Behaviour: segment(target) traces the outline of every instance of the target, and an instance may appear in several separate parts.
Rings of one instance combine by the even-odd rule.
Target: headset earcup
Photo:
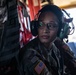
[[[38,32],[37,29],[38,31],[38,21],[34,20],[32,22],[31,20],[31,25],[30,26],[32,35],[35,36],[37,36]]]
[[[64,23],[64,26],[61,30],[59,37],[62,39],[67,38],[67,37],[69,33],[67,32],[69,32],[69,28],[70,28],[68,24],[66,23]]]

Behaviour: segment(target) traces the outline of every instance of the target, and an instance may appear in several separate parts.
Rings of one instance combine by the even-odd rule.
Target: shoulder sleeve
[[[29,49],[26,53],[24,57],[22,62],[23,68],[24,73],[26,73],[23,75],[27,75],[26,74],[29,75],[52,75],[50,71],[49,73],[49,71],[45,64],[42,60],[40,60],[38,56],[40,55],[37,53],[38,52],[33,49]]]

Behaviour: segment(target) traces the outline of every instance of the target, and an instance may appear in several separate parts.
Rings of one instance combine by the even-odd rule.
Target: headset
[[[65,12],[67,15],[69,14],[64,11],[66,10],[61,9],[58,7],[54,5],[48,5],[46,6],[39,11],[35,16],[35,19],[31,21],[31,26],[30,24],[31,30],[31,32],[33,36],[37,36],[38,32],[37,29],[38,31],[38,26],[39,22],[38,21],[40,14],[49,10],[52,12],[55,13],[58,18],[60,22],[61,23],[59,23],[61,27],[60,28],[58,32],[58,37],[62,39],[67,38],[68,38],[68,34],[69,35],[71,31],[70,30],[71,27],[69,25],[70,21],[71,23],[72,21],[74,19],[69,16],[68,20],[64,15]],[[74,24],[72,29],[73,29],[74,32]],[[47,8],[48,8],[48,9],[47,10]],[[52,10],[50,10],[50,9],[51,9]],[[54,11],[54,9],[55,9],[55,10]],[[57,12],[56,13],[56,11],[57,11]],[[63,14],[63,12],[64,12],[64,13]],[[59,19],[59,17],[60,17],[60,18]]]
[[[72,35],[74,33],[75,29],[75,27],[73,23],[73,18],[71,18],[69,13],[67,13],[67,11],[63,9],[62,8],[63,16],[63,21],[64,19],[63,24],[62,31],[60,33],[59,38],[64,39],[65,37],[68,41],[68,35]],[[66,18],[67,17],[69,18]]]

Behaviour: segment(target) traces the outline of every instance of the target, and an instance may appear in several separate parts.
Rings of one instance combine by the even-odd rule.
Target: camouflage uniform
[[[60,52],[59,51],[53,43],[52,46],[48,51],[42,44],[41,44],[37,38],[33,40],[29,43],[23,48],[22,47],[21,51],[19,55],[20,65],[23,75],[62,75],[63,71],[63,65],[61,64],[64,64],[60,62],[62,62]]]

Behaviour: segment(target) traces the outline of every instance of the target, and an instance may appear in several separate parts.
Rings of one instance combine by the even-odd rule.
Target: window
[[[73,19],[73,23],[75,27],[75,30],[73,34],[68,36],[69,42],[76,42],[76,8],[71,8],[69,9],[65,9],[70,15]]]

